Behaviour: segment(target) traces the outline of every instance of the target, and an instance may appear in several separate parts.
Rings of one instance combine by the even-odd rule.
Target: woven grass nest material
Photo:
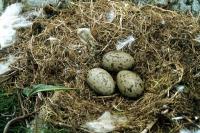
[[[116,113],[127,116],[129,122],[126,126],[118,128],[115,132],[128,132],[137,133],[143,131],[150,122],[157,120],[150,132],[178,132],[182,127],[191,125],[195,127],[195,124],[186,120],[176,121],[171,120],[172,117],[181,116],[185,116],[189,119],[200,115],[199,103],[200,97],[200,90],[198,73],[200,69],[200,48],[194,40],[200,31],[200,19],[187,15],[179,14],[175,12],[148,5],[142,7],[138,7],[128,2],[112,1],[98,1],[96,2],[76,2],[68,9],[61,10],[53,17],[46,19],[35,19],[34,26],[30,29],[19,30],[19,39],[13,47],[7,49],[5,53],[11,52],[20,57],[14,67],[18,72],[16,76],[1,85],[13,88],[16,84],[21,87],[42,83],[49,84],[61,84],[69,87],[78,88],[80,91],[62,92],[55,92],[53,96],[49,96],[41,109],[41,115],[46,121],[59,126],[66,126],[70,128],[72,132],[85,132],[79,128],[85,122],[96,119],[105,111]],[[131,70],[137,72],[145,82],[145,88],[144,95],[137,99],[128,99],[123,97],[118,93],[107,97],[98,96],[92,91],[89,88],[85,81],[87,72],[89,70],[96,67],[101,67],[101,60],[103,55],[108,52],[116,49],[116,42],[122,38],[125,38],[132,34],[136,39],[133,45],[122,50],[132,55],[135,61],[135,65]],[[77,28],[90,28],[93,36],[98,43],[97,51],[101,51],[87,62],[88,58],[90,58],[88,46],[82,43],[77,35]],[[106,22],[105,14],[113,8],[116,14],[114,21],[110,23]],[[190,91],[190,93],[177,93],[175,86],[179,84],[185,85]],[[162,115],[163,106],[168,106],[168,113]],[[115,72],[112,77],[116,77]]]

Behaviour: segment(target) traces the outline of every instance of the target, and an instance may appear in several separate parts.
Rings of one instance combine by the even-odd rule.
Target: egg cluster
[[[129,70],[133,67],[134,63],[134,59],[130,54],[120,51],[113,51],[106,53],[103,57],[102,61],[102,65],[104,69],[100,68],[94,68],[89,71],[87,75],[87,82],[91,89],[92,89],[97,93],[101,95],[110,95],[114,93],[116,88],[116,84],[118,88],[120,93],[124,96],[131,98],[136,98],[140,96],[143,93],[144,89],[144,83],[138,74]],[[109,72],[117,72],[116,83],[115,82],[113,78]]]

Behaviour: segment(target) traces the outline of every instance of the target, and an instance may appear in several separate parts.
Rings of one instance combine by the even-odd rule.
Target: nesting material
[[[84,125],[82,126],[92,132],[97,133],[108,133],[113,131],[117,128],[120,128],[121,125],[125,125],[127,122],[127,118],[125,116],[113,115],[109,112],[107,111],[104,113],[103,113],[101,117],[100,117],[96,120],[89,122],[88,122]]]
[[[77,31],[77,33],[82,43],[86,44],[86,46],[90,52],[90,55],[94,56],[96,51],[96,46],[98,45],[96,41],[91,33],[90,29],[88,28],[79,28]]]
[[[180,116],[176,117],[173,118],[171,119],[176,121],[184,119],[184,117],[183,116]]]
[[[77,33],[81,41],[85,44],[90,44],[90,42],[92,46],[96,45],[92,43],[96,42],[95,41],[94,37],[93,37],[89,28],[79,28],[77,31]]]
[[[112,9],[106,14],[106,21],[110,23],[113,22],[114,18],[115,20],[116,15],[115,11],[116,10]]]
[[[119,40],[116,45],[116,49],[119,50],[120,50],[126,47],[127,46],[132,47],[130,46],[134,43],[135,39],[131,34],[130,36],[129,36],[126,38]]]
[[[181,116],[186,115],[187,117],[200,116],[199,104],[200,94],[199,77],[194,75],[199,74],[200,58],[200,49],[196,44],[198,43],[194,39],[199,35],[200,27],[198,18],[181,14],[149,5],[141,7],[134,6],[132,3],[113,1],[111,6],[109,1],[100,0],[95,2],[75,2],[69,9],[61,10],[58,14],[51,18],[47,19],[36,19],[35,21],[40,24],[35,34],[29,29],[18,31],[19,35],[19,39],[13,47],[9,47],[5,52],[11,52],[18,57],[23,57],[14,64],[14,68],[18,70],[17,75],[1,86],[11,88],[18,86],[28,86],[32,84],[63,84],[68,87],[80,89],[77,91],[63,92],[59,92],[53,97],[47,98],[45,104],[40,109],[45,112],[43,117],[47,121],[53,124],[60,123],[72,132],[83,132],[79,127],[89,121],[94,120],[100,116],[102,112],[108,110],[111,112],[122,113],[126,114],[129,123],[117,130],[117,132],[133,132],[138,133],[143,131],[149,124],[156,119],[161,119],[152,126],[151,132],[160,133],[168,131],[175,132],[179,132],[180,128],[188,124],[186,120],[180,120],[180,122],[166,121],[161,120],[170,120],[175,116]],[[130,70],[138,73],[144,82],[145,94],[138,99],[127,99],[120,95],[104,96],[99,96],[91,90],[86,82],[87,72],[93,68],[101,67],[101,63],[103,55],[116,49],[116,44],[121,38],[125,38],[130,35],[134,35],[136,39],[131,47],[124,47],[123,50],[134,58],[134,65]],[[90,29],[92,35],[98,43],[96,49],[99,53],[91,57],[88,47],[78,38],[77,29],[81,27],[86,27]],[[116,13],[115,19],[110,23],[106,22],[103,16],[113,7]],[[180,93],[175,94],[177,91],[174,86],[178,84],[182,84],[186,85],[190,92],[188,94]],[[162,116],[163,105],[167,105],[169,108],[169,112]],[[47,38],[52,37],[59,39],[56,43],[52,43]],[[116,78],[116,74],[112,72],[113,78]],[[24,107],[29,109],[26,103]],[[90,61],[86,63],[90,56]]]
[[[176,87],[177,91],[180,92],[184,92],[185,86],[183,85],[179,85],[177,86]]]

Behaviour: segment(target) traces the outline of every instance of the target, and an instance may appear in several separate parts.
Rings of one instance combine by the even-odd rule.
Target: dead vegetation
[[[151,132],[178,132],[180,128],[191,125],[195,127],[198,124],[192,119],[196,116],[200,116],[199,111],[200,90],[199,83],[200,78],[198,74],[200,70],[200,49],[197,42],[194,41],[195,37],[200,33],[200,19],[184,15],[171,11],[152,6],[137,7],[130,3],[115,1],[117,2],[98,1],[96,2],[76,2],[68,9],[62,10],[57,14],[47,19],[36,19],[31,29],[26,29],[19,31],[19,40],[12,48],[8,48],[4,53],[14,52],[16,56],[20,57],[17,62],[12,68],[18,73],[6,82],[1,85],[5,88],[21,88],[35,84],[43,83],[48,84],[58,84],[80,89],[78,91],[64,92],[55,92],[53,96],[47,97],[43,106],[41,107],[40,116],[47,121],[57,126],[62,126],[70,128],[72,132],[86,132],[81,129],[81,125],[88,121],[98,118],[106,110],[124,115],[129,119],[128,125],[117,129],[116,132],[131,132],[136,133],[141,132],[146,128],[148,124],[154,123]],[[132,46],[122,49],[134,56],[135,64],[132,70],[140,74],[145,83],[145,94],[138,99],[128,99],[121,96],[118,92],[112,96],[98,96],[92,91],[89,88],[85,81],[85,78],[88,70],[95,67],[101,67],[101,59],[103,54],[116,49],[116,44],[118,40],[132,34],[137,39]],[[89,47],[81,42],[77,35],[77,28],[87,27],[91,29],[92,34],[98,43],[98,54],[88,61],[89,57]],[[116,17],[112,23],[106,22],[105,14],[113,8],[116,13]],[[189,93],[177,93],[175,86],[180,84],[184,85],[189,89]],[[177,116],[185,116],[185,119],[178,121],[173,121],[170,119]],[[112,73],[114,79],[117,73]],[[162,112],[167,110],[167,114]]]

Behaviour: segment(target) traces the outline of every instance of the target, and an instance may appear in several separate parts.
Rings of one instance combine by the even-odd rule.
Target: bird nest
[[[140,7],[136,6],[129,2],[111,1],[98,1],[96,2],[75,2],[68,9],[50,11],[52,16],[46,19],[35,18],[32,28],[19,30],[18,40],[15,45],[7,49],[4,54],[13,53],[20,58],[12,68],[17,71],[14,76],[3,84],[4,87],[13,88],[23,88],[30,85],[44,83],[42,84],[62,85],[78,89],[70,92],[58,91],[53,94],[47,94],[44,103],[40,108],[40,116],[46,121],[58,126],[70,128],[71,132],[88,132],[81,129],[81,125],[91,120],[98,118],[103,112],[108,111],[126,116],[129,119],[127,124],[117,128],[115,132],[132,132],[137,133],[149,128],[153,132],[178,132],[182,127],[193,126],[198,126],[194,118],[200,115],[199,105],[200,95],[199,87],[200,53],[200,48],[195,40],[200,31],[200,19],[189,15],[179,14],[175,12],[148,5]],[[132,55],[135,61],[134,66],[131,70],[138,73],[144,81],[145,85],[145,90],[143,95],[137,99],[130,99],[122,96],[117,92],[110,96],[100,96],[94,93],[89,87],[86,82],[87,71],[93,68],[101,67],[101,60],[103,55],[110,51],[116,50],[116,45],[118,41],[131,35],[136,39],[133,44],[123,48],[124,51]],[[90,28],[92,34],[98,45],[97,49],[98,53],[94,57],[90,56],[90,47],[83,43],[77,35],[77,28]],[[106,16],[112,9],[115,13],[115,17],[112,22],[108,22]],[[180,92],[176,90],[180,84],[186,87],[190,92]],[[185,118],[178,121],[171,119],[178,116],[182,116]],[[116,73],[112,72],[113,79],[116,79]]]

